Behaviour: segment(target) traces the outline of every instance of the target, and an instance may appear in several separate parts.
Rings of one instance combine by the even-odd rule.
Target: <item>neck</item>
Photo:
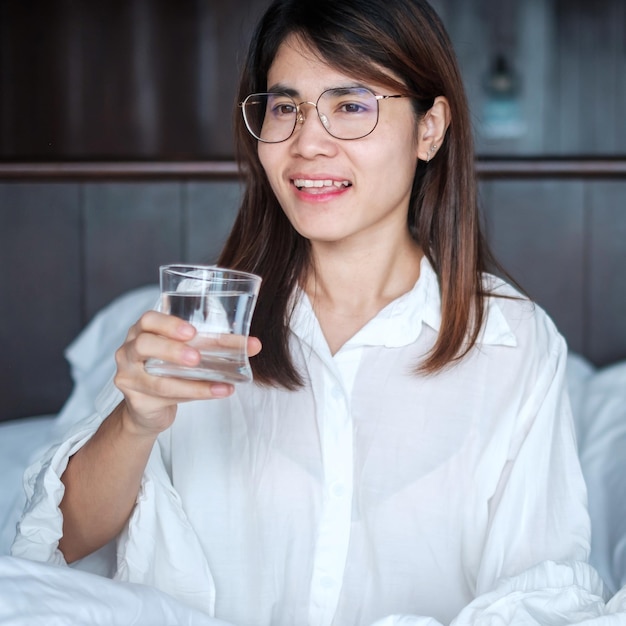
[[[384,241],[378,240],[375,244],[349,247],[331,244],[312,244],[313,266],[306,279],[305,290],[311,302],[332,353],[336,352],[345,342],[392,301],[412,289],[419,276],[419,267],[423,252],[407,233],[400,240]]]

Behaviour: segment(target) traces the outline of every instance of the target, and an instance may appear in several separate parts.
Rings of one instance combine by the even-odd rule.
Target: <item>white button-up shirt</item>
[[[408,616],[403,624],[449,623],[475,597],[490,593],[503,577],[514,576],[544,561],[571,563],[588,558],[590,529],[569,404],[564,383],[566,346],[545,313],[493,278],[486,278],[504,298],[491,298],[479,342],[462,361],[435,375],[416,375],[415,368],[434,343],[440,326],[440,302],[436,276],[425,259],[415,288],[389,305],[332,356],[307,298],[301,294],[292,321],[291,353],[307,384],[296,392],[244,384],[228,399],[181,404],[174,426],[160,436],[149,462],[134,513],[118,543],[117,578],[155,585],[173,596],[238,626],[365,626],[397,614]],[[62,562],[55,542],[60,534],[60,477],[68,458],[121,399],[112,386],[99,397],[100,415],[76,427],[71,437],[31,471],[32,500],[12,552],[33,559]],[[49,533],[34,531],[44,523]]]

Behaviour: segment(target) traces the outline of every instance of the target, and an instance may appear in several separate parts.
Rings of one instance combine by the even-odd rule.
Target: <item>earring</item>
[[[428,151],[426,162],[428,163],[434,154],[438,147],[436,144],[433,144]]]

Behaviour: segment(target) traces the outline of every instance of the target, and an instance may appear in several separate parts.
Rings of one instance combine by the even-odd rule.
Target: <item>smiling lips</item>
[[[300,191],[305,190],[310,193],[325,193],[331,191],[344,189],[351,186],[350,181],[346,180],[318,179],[309,179],[297,178],[292,181],[293,183]]]

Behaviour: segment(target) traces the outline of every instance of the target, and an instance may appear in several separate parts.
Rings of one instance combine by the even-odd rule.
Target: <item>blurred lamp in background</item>
[[[494,59],[484,82],[484,99],[482,115],[482,133],[486,139],[513,139],[521,136],[527,131],[522,111],[520,96],[520,80],[507,59],[503,54],[497,54]]]

